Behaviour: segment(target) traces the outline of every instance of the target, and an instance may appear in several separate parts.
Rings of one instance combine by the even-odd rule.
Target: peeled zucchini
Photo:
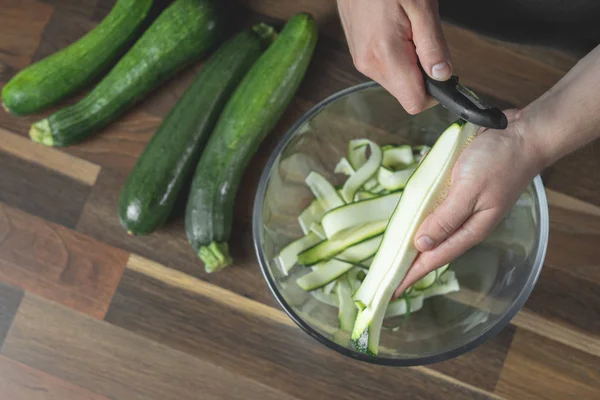
[[[359,309],[351,337],[353,347],[358,351],[373,355],[378,353],[379,340],[381,328],[387,307],[394,292],[404,278],[418,253],[414,243],[416,232],[424,220],[445,197],[455,162],[462,151],[477,133],[477,127],[460,119],[445,130],[412,175],[405,188],[402,196],[390,220],[379,249],[363,282],[353,297]]]

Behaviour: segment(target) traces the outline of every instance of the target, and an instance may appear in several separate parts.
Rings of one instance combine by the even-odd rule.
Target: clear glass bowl
[[[548,240],[548,206],[540,176],[535,178],[508,215],[489,238],[454,261],[452,265],[461,286],[461,291],[427,299],[422,309],[405,320],[396,321],[397,326],[383,328],[378,357],[367,356],[350,348],[347,334],[338,333],[337,308],[323,303],[297,286],[295,282],[303,267],[295,266],[287,277],[279,269],[273,259],[283,247],[303,234],[296,217],[314,198],[304,181],[310,171],[317,171],[336,184],[343,182],[344,177],[334,174],[333,170],[339,159],[346,155],[349,139],[368,138],[380,144],[432,145],[443,130],[458,118],[439,105],[415,116],[408,115],[390,94],[373,81],[339,92],[314,107],[291,128],[271,156],[261,178],[254,206],[253,229],[255,249],[265,278],[274,295],[291,318],[312,337],[344,355],[370,362],[389,365],[410,366],[442,361],[469,351],[500,332],[520,310],[533,289],[543,264]]]

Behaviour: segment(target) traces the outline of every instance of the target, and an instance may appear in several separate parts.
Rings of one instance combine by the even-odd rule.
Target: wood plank
[[[597,334],[593,335],[572,328],[568,328],[561,324],[552,322],[527,310],[522,310],[510,321],[521,330],[526,330],[537,334],[546,338],[597,357],[600,357],[600,338]]]
[[[106,397],[98,395],[45,373],[12,360],[4,356],[0,356],[0,399],[11,400],[108,400]]]
[[[600,207],[586,202],[575,197],[546,188],[545,192],[550,206],[583,214],[600,217]]]
[[[23,291],[16,288],[0,282],[0,348],[1,348],[4,340],[11,326],[14,317],[21,302],[23,295]]]
[[[600,358],[594,357],[549,340],[534,333],[518,329],[495,392],[505,397],[523,400],[544,399],[554,400],[567,399],[600,399]]]
[[[0,82],[6,82],[18,69],[22,68],[28,64],[37,47],[41,35],[53,12],[53,7],[36,0],[24,0],[20,1],[14,1],[3,4],[0,16],[0,37],[2,37],[0,44],[0,61],[3,66],[0,70]]]
[[[557,161],[557,162],[545,170],[542,175],[545,186],[555,190],[569,195],[594,205],[600,208],[600,185],[597,184],[600,180],[600,138],[581,148]]]
[[[497,335],[476,349],[465,354],[450,360],[430,365],[428,367],[438,371],[479,388],[489,391],[493,391],[497,383],[499,378],[516,330],[515,326],[509,325]]]
[[[465,391],[475,398],[486,394],[484,390],[459,380],[461,373],[457,371],[450,377],[428,368],[400,369],[370,365],[352,360],[333,352],[304,333],[279,309],[266,306],[189,277],[165,267],[132,257],[106,317],[109,322],[187,353],[219,363],[227,368],[283,390],[300,398],[318,398],[335,397],[342,392],[346,398],[363,398],[367,396],[382,398],[398,393],[411,393],[411,398],[430,398],[434,387],[449,398],[464,396]],[[315,375],[321,378],[308,387],[302,383]],[[350,392],[346,390],[349,381],[362,383]],[[244,348],[244,352],[234,354],[227,349]],[[488,371],[487,360],[481,359],[479,365]],[[454,367],[464,366],[460,360]],[[178,312],[173,312],[176,303]]]
[[[69,147],[65,151],[71,154],[106,168],[118,171],[123,174],[129,173],[134,166],[146,145],[160,124],[161,119],[140,110],[134,109],[103,129],[82,142]]]
[[[0,146],[0,201],[51,221],[69,227],[74,227],[82,211],[83,207],[90,192],[90,186],[57,172],[25,160],[3,151]]]
[[[49,148],[17,135],[4,129],[0,128],[0,137],[1,149],[5,152],[12,154],[24,160],[43,166],[48,169],[53,170],[89,186],[93,186],[100,171],[100,167],[97,165],[73,156],[67,154],[53,148]]]
[[[52,5],[59,13],[63,13],[69,15],[73,15],[83,17],[89,19],[93,14],[96,6],[99,0],[40,0],[46,3]]]
[[[200,396],[204,399],[265,399],[292,400],[295,398],[281,391],[259,383],[225,369],[215,364],[194,358],[187,354],[139,337],[126,331],[28,294],[24,299],[2,351],[5,356],[111,399],[177,400],[196,399]]]
[[[102,318],[107,310],[111,298],[122,274],[128,254],[69,229],[43,220],[2,204],[0,205],[0,281],[6,282],[95,317]]]
[[[585,279],[555,268],[543,268],[539,279],[531,295],[525,305],[525,309],[549,320],[597,337],[600,330],[600,293],[598,285]]]

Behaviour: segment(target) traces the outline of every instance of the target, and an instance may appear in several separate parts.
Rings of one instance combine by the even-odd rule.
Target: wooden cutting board
[[[252,247],[250,212],[258,178],[270,152],[287,128],[316,102],[339,90],[366,80],[353,67],[336,13],[335,1],[244,0],[239,7],[249,18],[280,22],[299,10],[313,12],[321,27],[320,42],[307,76],[280,124],[261,146],[248,171],[236,203],[233,248],[236,266],[208,276],[186,241],[180,216],[151,237],[129,238],[120,227],[116,217],[117,196],[125,178],[156,128],[192,79],[200,64],[190,68],[91,140],[67,149],[50,149],[30,142],[27,137],[28,126],[40,116],[17,118],[0,111],[0,400],[33,399],[331,399],[397,398],[416,399],[599,399],[600,395],[600,153],[597,145],[589,146],[563,159],[543,173],[550,203],[551,227],[548,255],[539,282],[522,312],[497,336],[467,355],[425,367],[399,369],[365,364],[334,353],[300,331],[275,303],[260,273]],[[524,106],[558,81],[576,61],[558,52],[496,42],[452,26],[445,26],[456,72],[468,86],[517,106]],[[0,86],[20,69],[79,38],[105,16],[114,2],[109,0],[0,0]]]

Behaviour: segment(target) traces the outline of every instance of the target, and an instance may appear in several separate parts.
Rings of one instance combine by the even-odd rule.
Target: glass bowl
[[[548,208],[543,185],[539,176],[534,179],[507,216],[499,225],[492,235],[457,259],[451,265],[460,283],[460,291],[426,299],[422,309],[401,320],[393,327],[385,326],[382,331],[378,356],[369,356],[356,351],[350,346],[348,334],[338,331],[337,308],[322,302],[296,285],[296,279],[304,273],[302,266],[296,265],[286,277],[273,259],[284,246],[303,235],[296,217],[314,199],[304,180],[311,171],[317,171],[337,185],[346,178],[332,172],[341,156],[346,156],[349,139],[367,138],[381,144],[433,145],[441,132],[458,118],[439,105],[414,116],[407,114],[395,99],[376,82],[368,82],[339,92],[316,105],[289,130],[269,159],[260,181],[253,212],[253,231],[255,250],[264,276],[272,292],[285,311],[305,332],[335,351],[360,360],[386,365],[407,366],[421,365],[445,360],[467,352],[499,333],[519,311],[532,291],[542,267],[547,246],[549,225]]]

